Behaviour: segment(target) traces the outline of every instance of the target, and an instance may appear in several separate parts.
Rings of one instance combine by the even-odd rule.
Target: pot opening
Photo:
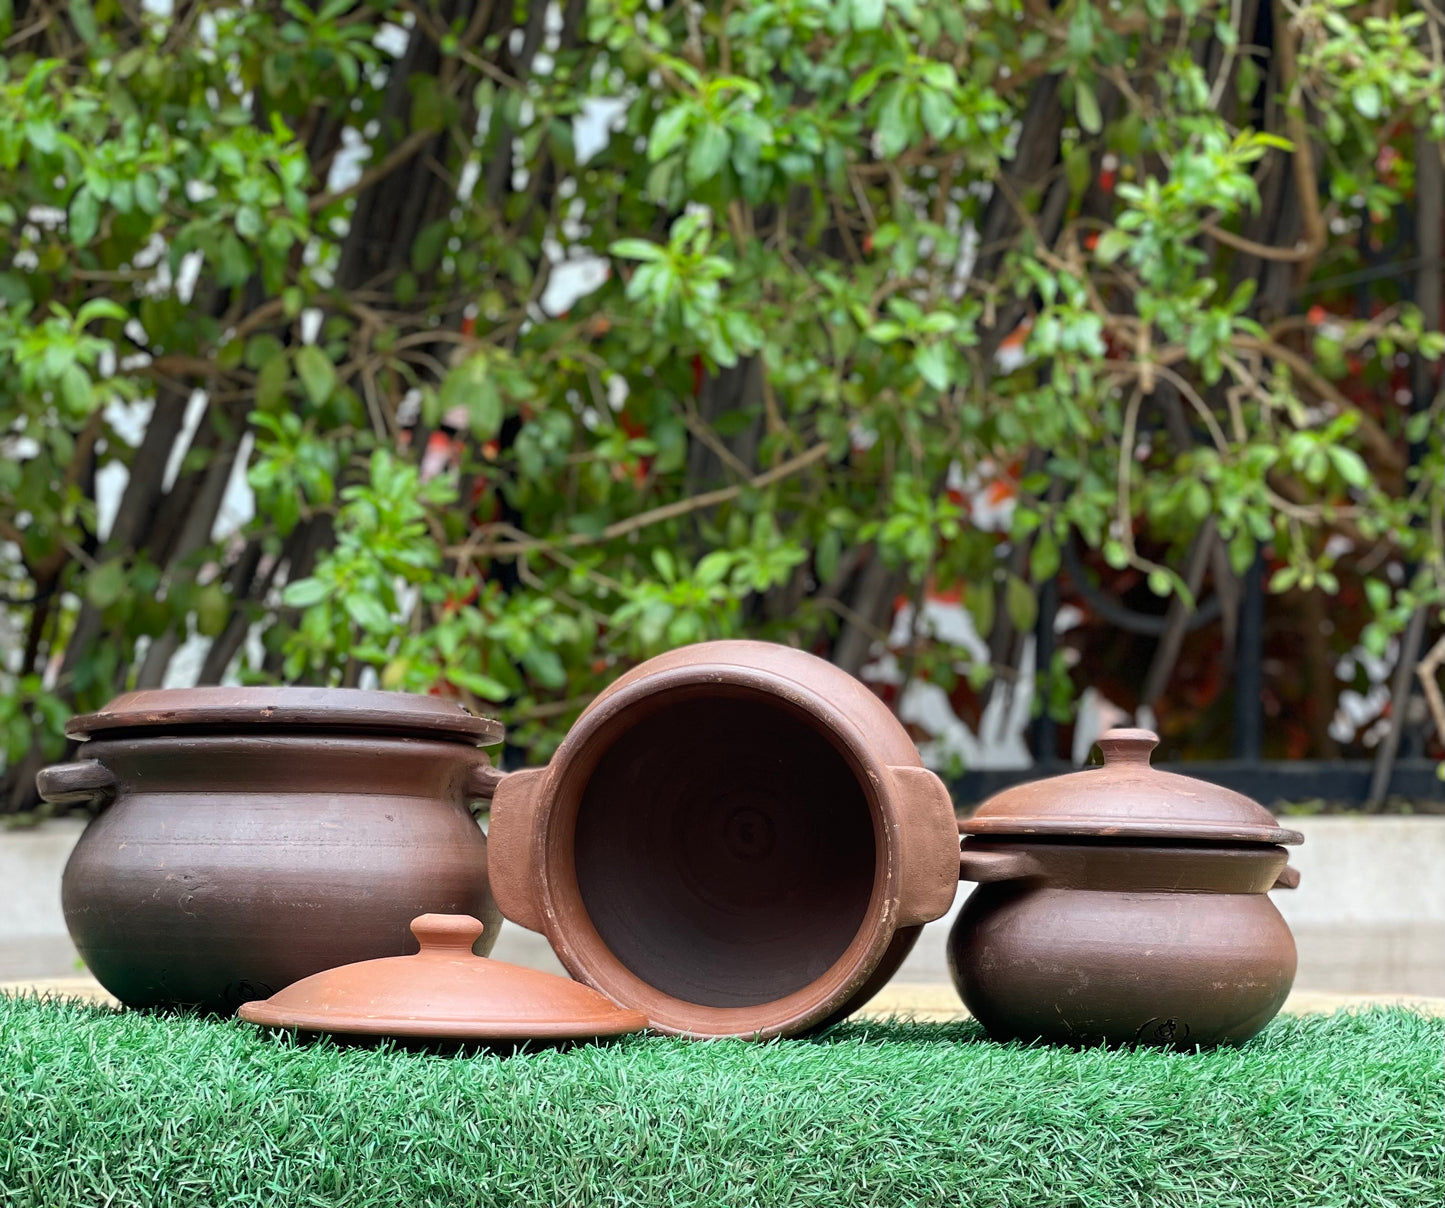
[[[849,761],[823,732],[823,725],[762,691],[713,684],[702,694],[670,694],[611,741],[582,792],[575,829],[575,868],[582,901],[599,936],[622,965],[660,992],[682,1001],[710,1007],[753,1007],[785,997],[819,979],[842,956],[863,925],[874,886],[878,849],[868,798]]]

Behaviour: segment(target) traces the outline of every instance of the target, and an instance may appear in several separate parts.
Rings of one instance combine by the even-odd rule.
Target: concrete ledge
[[[1295,985],[1302,991],[1445,997],[1445,816],[1323,816],[1288,819],[1288,824],[1306,834],[1304,846],[1291,850],[1291,860],[1301,871],[1301,888],[1271,895],[1294,930],[1301,959]],[[69,941],[59,903],[59,879],[71,848],[84,827],[78,821],[63,819],[30,829],[0,831],[0,884],[5,887],[5,909],[0,912],[0,980],[68,977],[79,972],[78,956]],[[928,926],[895,980],[901,983],[947,985],[948,976],[944,943],[954,913]],[[504,926],[493,955],[498,959],[561,973],[561,966],[542,937],[510,924]],[[954,905],[955,913],[971,888],[964,884]]]
[[[1290,849],[1291,863],[1301,871],[1299,889],[1270,894],[1293,930],[1299,953],[1297,989],[1342,994],[1380,994],[1445,997],[1445,816],[1386,816],[1287,817],[1284,824],[1305,834],[1304,844]],[[948,982],[945,941],[953,919],[972,887],[965,883],[948,916],[927,926],[895,981],[923,983]]]
[[[970,1016],[951,986],[923,983],[905,983],[895,981],[883,989],[854,1019],[865,1020],[909,1019],[921,1022],[946,1022],[966,1020]],[[1282,1009],[1287,1014],[1332,1013],[1341,1009],[1357,1009],[1374,1006],[1402,1006],[1430,1016],[1445,1017],[1445,997],[1419,997],[1384,995],[1336,994],[1306,991],[1293,992]],[[93,979],[87,976],[22,980],[0,984],[0,994],[73,999],[117,1008],[121,1005]]]

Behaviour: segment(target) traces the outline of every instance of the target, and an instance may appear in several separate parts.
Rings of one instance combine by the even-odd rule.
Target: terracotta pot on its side
[[[968,1009],[998,1038],[1083,1044],[1137,1042],[1187,1048],[1241,1042],[1256,1034],[1281,1008],[1295,978],[1296,950],[1289,928],[1266,893],[1299,882],[1283,844],[1301,843],[1300,833],[1280,828],[1268,811],[1241,795],[1194,779],[1150,768],[1149,753],[1159,740],[1147,731],[1115,730],[1100,739],[1105,766],[1026,785],[996,795],[963,824],[962,879],[978,882],[949,934],[949,968]]]
[[[568,971],[620,1003],[642,1010],[658,1030],[689,1035],[764,1037],[801,1033],[846,1015],[868,1000],[893,974],[925,923],[945,914],[957,890],[958,838],[950,797],[886,706],[853,677],[813,655],[762,642],[723,641],[683,648],[644,663],[620,678],[584,711],[547,767],[506,775],[494,796],[489,830],[493,890],[505,917],[545,934]]]
[[[98,801],[106,806],[78,841],[63,875],[62,902],[72,938],[94,976],[121,1001],[135,1007],[169,1005],[228,1011],[326,968],[417,951],[410,922],[423,913],[467,914],[486,924],[479,952],[491,951],[500,921],[488,884],[486,839],[468,810],[468,801],[489,796],[498,776],[477,744],[500,741],[502,726],[436,698],[341,689],[279,688],[202,688],[134,692],[67,726],[70,737],[85,738],[78,761],[45,769],[37,778],[42,797],[53,802]]]

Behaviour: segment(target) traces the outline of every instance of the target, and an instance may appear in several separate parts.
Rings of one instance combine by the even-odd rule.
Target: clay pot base
[[[602,941],[620,963],[659,992],[689,1003],[718,1008],[750,1007],[777,1001],[812,984],[842,956],[862,926],[873,889],[876,849],[868,803],[852,769],[832,744],[797,715],[756,696],[750,699],[693,698],[654,712],[621,736],[603,756],[588,783],[578,813],[574,850],[578,884],[588,915]]]

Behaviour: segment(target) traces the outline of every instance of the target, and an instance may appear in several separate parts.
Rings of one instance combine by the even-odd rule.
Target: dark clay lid
[[[458,702],[439,697],[405,693],[317,687],[235,687],[209,686],[184,689],[157,689],[132,692],[117,697],[98,712],[72,718],[64,730],[69,738],[84,739],[109,731],[147,730],[169,732],[200,730],[249,731],[261,729],[364,730],[377,733],[463,740],[475,745],[491,745],[502,740],[504,728],[500,722],[472,714]]]
[[[1054,835],[1299,844],[1304,838],[1299,832],[1281,828],[1269,811],[1240,793],[1187,776],[1151,768],[1150,753],[1160,740],[1153,732],[1137,729],[1114,729],[1097,740],[1104,754],[1104,766],[1015,786],[988,799],[959,829],[966,835]]]
[[[484,1041],[579,1040],[619,1035],[644,1029],[649,1021],[641,1012],[622,1008],[593,989],[559,976],[473,955],[472,948],[484,925],[468,915],[426,914],[410,924],[422,948],[416,955],[375,959],[328,970],[296,982],[266,1000],[246,1003],[238,1010],[241,1018],[260,1025],[340,1034]]]

